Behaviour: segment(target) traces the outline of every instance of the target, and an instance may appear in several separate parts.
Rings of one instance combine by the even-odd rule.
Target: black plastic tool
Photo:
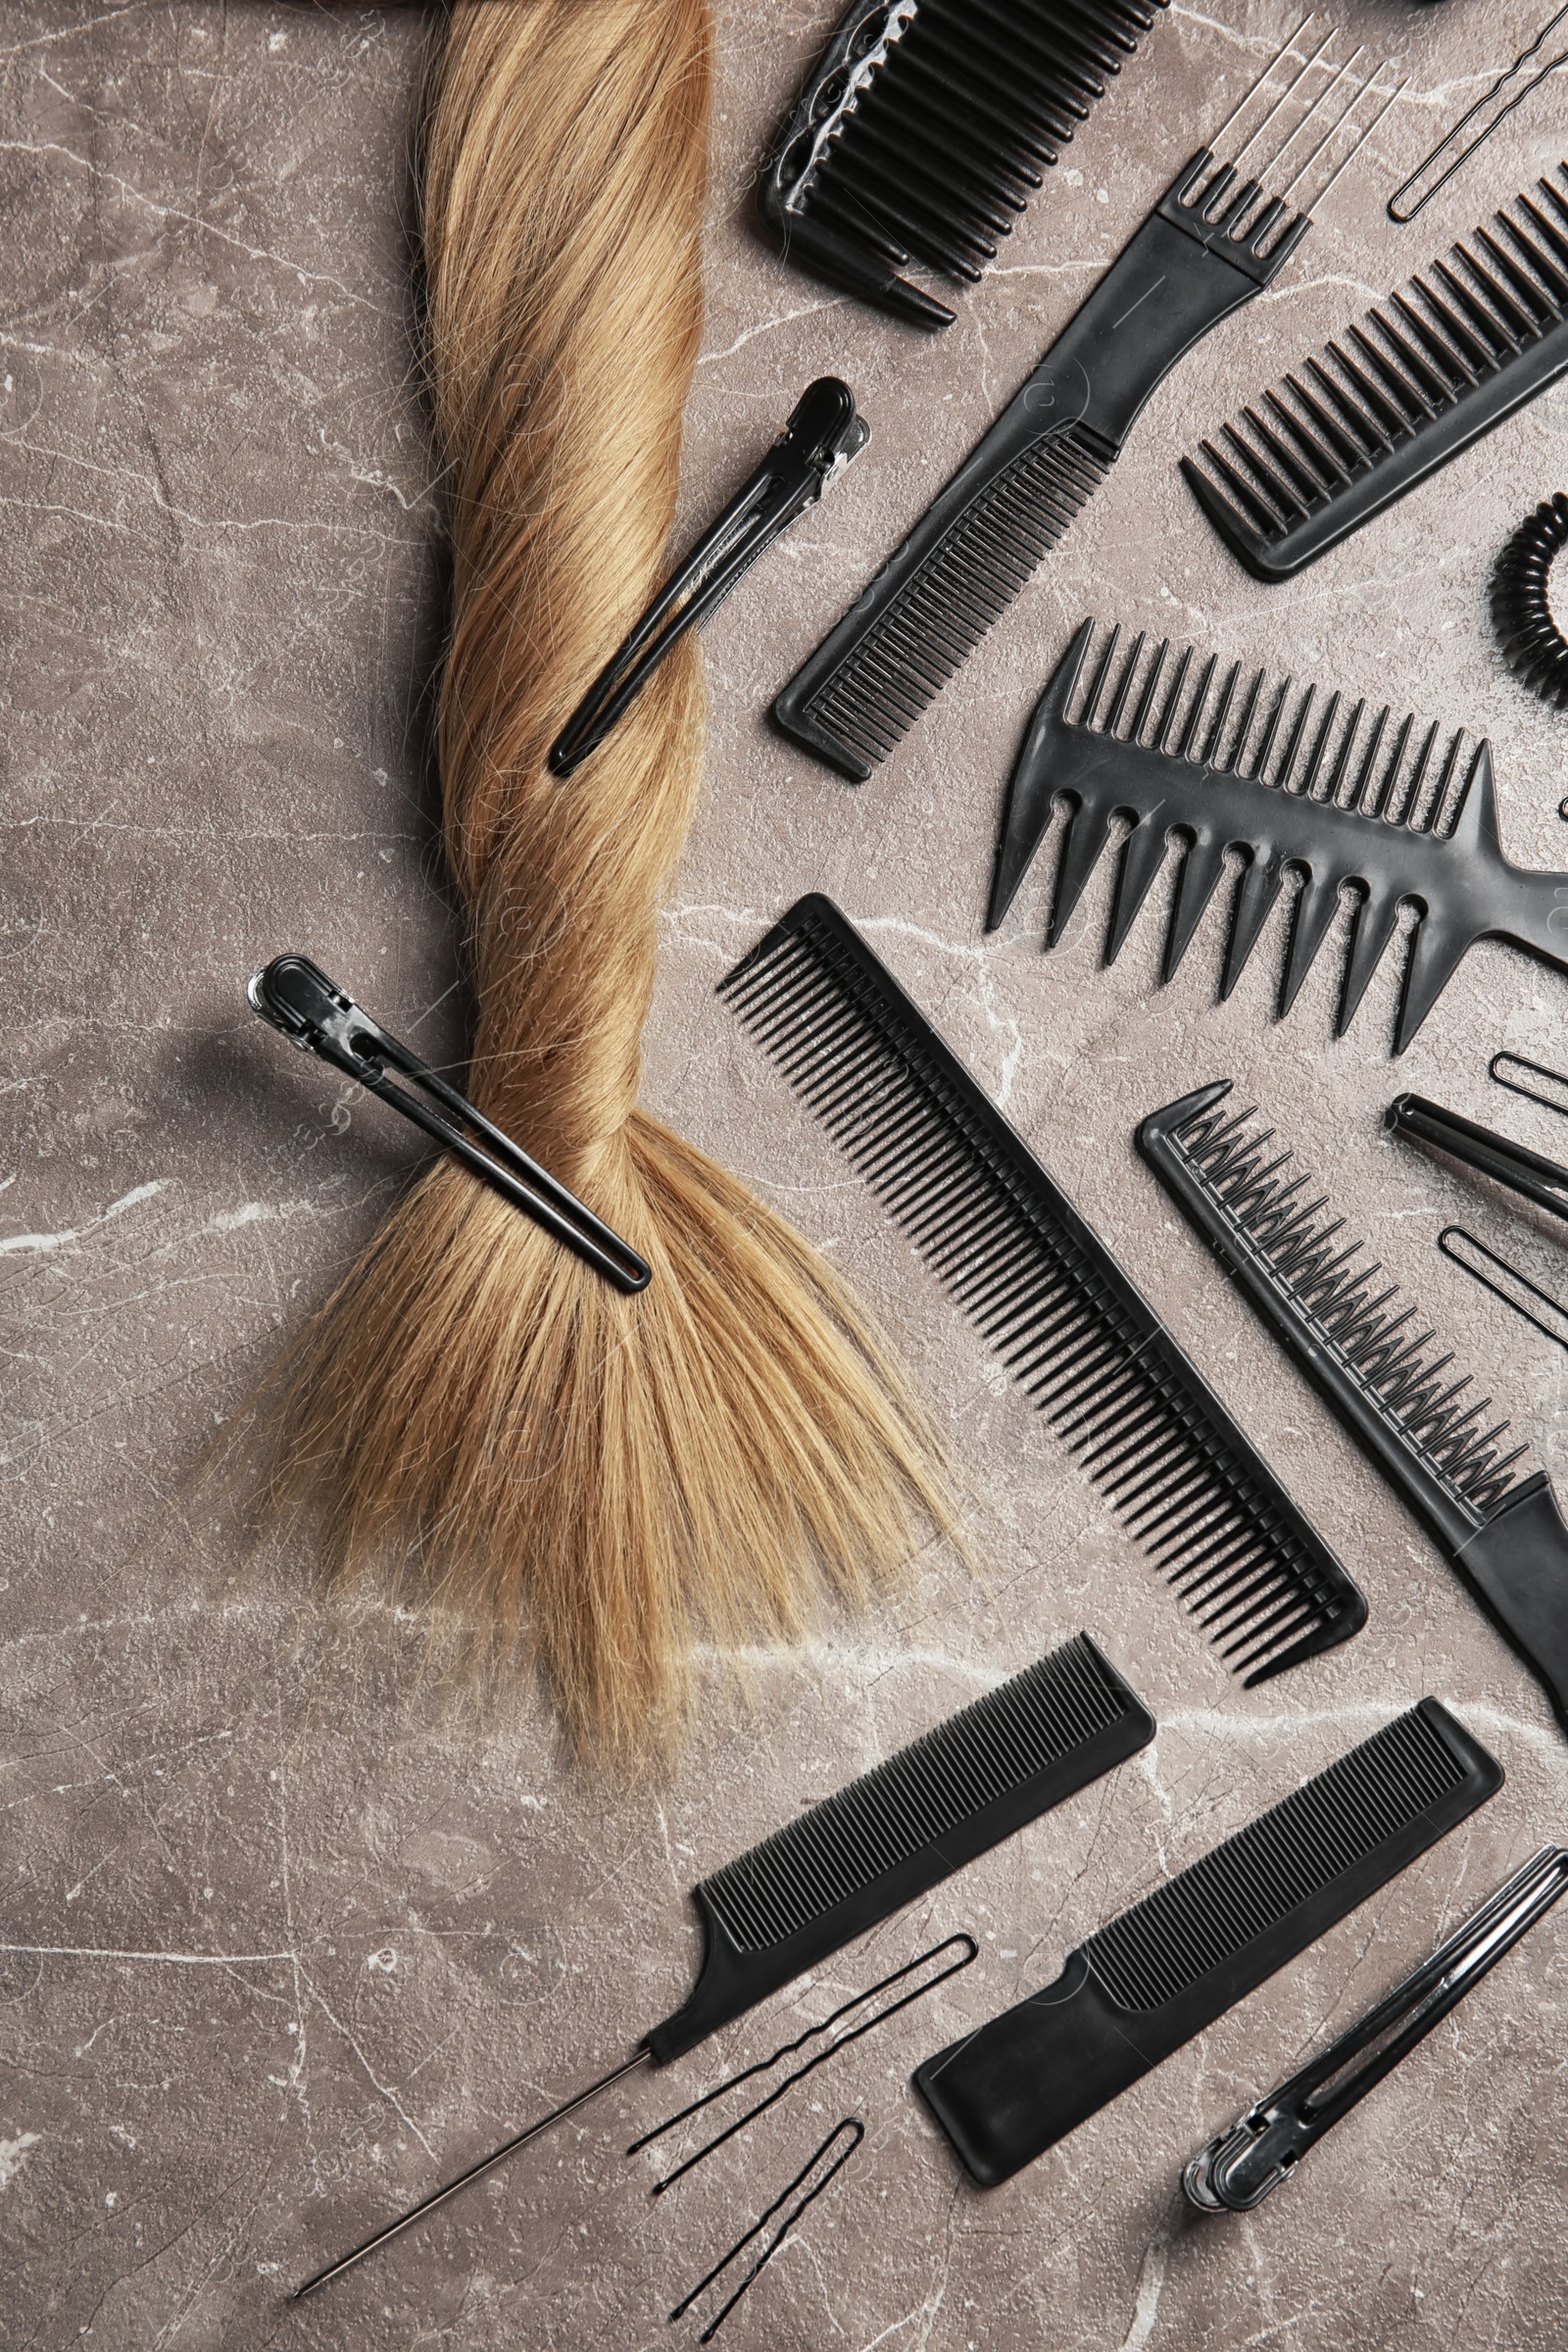
[[[870,428],[858,413],[852,391],[841,379],[825,375],[808,386],[764,460],[669,578],[593,685],[552,747],[548,765],[557,776],[569,776],[607,737],[662,661],[688,630],[705,623],[760,556],[809,507],[815,504],[870,440]]]
[[[1506,940],[1559,969],[1568,969],[1568,874],[1531,871],[1511,865],[1500,845],[1490,744],[1455,729],[1440,744],[1440,729],[1348,695],[1200,660],[1188,648],[1172,665],[1167,641],[1151,650],[1140,632],[1117,661],[1121,630],[1112,628],[1084,685],[1096,623],[1083,622],[1034,710],[1004,803],[986,927],[1002,922],[1059,804],[1069,811],[1046,947],[1055,946],[1119,820],[1130,818],[1103,956],[1115,959],[1174,843],[1182,861],[1161,977],[1171,979],[1225,876],[1229,852],[1242,858],[1219,995],[1231,995],[1291,874],[1302,876],[1278,1001],[1281,1017],[1291,1009],[1349,887],[1358,901],[1336,1026],[1344,1034],[1398,926],[1401,907],[1415,913],[1394,1051],[1406,1048],[1470,947],[1483,938]]]
[[[1555,183],[1543,179],[1485,226],[1411,283],[1287,377],[1182,463],[1182,471],[1209,521],[1249,571],[1263,581],[1283,581],[1327,552],[1558,379],[1568,368],[1568,164]]]
[[[1469,1917],[1462,1927],[1365,2016],[1209,2143],[1186,2168],[1182,2180],[1189,2203],[1202,2213],[1254,2211],[1283,2180],[1294,2179],[1300,2160],[1457,2005],[1568,1889],[1568,1847],[1546,1845]]]
[[[665,2065],[1146,1745],[1154,1734],[1153,1718],[1087,1634],[1081,1634],[778,1831],[697,1886],[693,1897],[705,1929],[705,1959],[697,1985],[683,2006],[644,2035],[636,2054],[436,2190],[296,2289],[296,2300],[326,2284],[642,2064]]]
[[[858,0],[841,22],[804,87],[762,172],[758,209],[789,258],[900,318],[932,329],[953,322],[949,306],[898,274],[912,262],[960,283],[976,281],[1050,169],[1169,2],[1162,0]]]
[[[983,2186],[998,2185],[1084,2122],[1320,1936],[1489,1798],[1503,1783],[1503,1770],[1445,1706],[1429,1696],[1099,1932],[1070,1955],[1055,1981],[921,2065],[912,2079],[969,2173]]]
[[[1150,1115],[1138,1130],[1139,1148],[1164,1187],[1257,1313],[1369,1457],[1422,1521],[1465,1584],[1540,1682],[1565,1730],[1568,1726],[1568,1534],[1547,1475],[1519,1470],[1524,1446],[1501,1451],[1508,1421],[1486,1426],[1491,1397],[1475,1398],[1469,1376],[1451,1377],[1452,1353],[1427,1354],[1434,1336],[1411,1305],[1396,1306],[1397,1291],[1310,1188],[1310,1179],[1250,1108],[1228,1118],[1219,1108],[1233,1089],[1221,1079]]]
[[[1393,1100],[1385,1114],[1385,1126],[1393,1133],[1444,1152],[1568,1221],[1568,1169],[1502,1135],[1415,1094],[1404,1093]]]
[[[623,1293],[640,1293],[651,1281],[651,1268],[636,1250],[456,1090],[375,1021],[308,957],[292,953],[277,956],[252,977],[246,992],[253,1010],[300,1050],[312,1054],[367,1088],[418,1127]],[[389,1067],[420,1090],[413,1095],[390,1081]]]
[[[790,1077],[1148,1551],[1248,1688],[1349,1639],[1366,1620],[1364,1596],[1116,1261],[898,983],[827,899],[803,898],[720,984],[720,991]]]
[[[1353,58],[1331,73],[1323,59],[1330,35],[1306,57],[1229,163],[1204,147],[1186,165],[1033,372],[899,548],[777,699],[773,710],[784,730],[855,783],[865,781],[994,624],[1109,469],[1147,400],[1186,352],[1218,322],[1269,285],[1308,230],[1311,211],[1374,124],[1369,119],[1307,205],[1294,211],[1287,199],[1327,154],[1370,84],[1347,79]],[[1239,132],[1271,88],[1269,77],[1291,50],[1290,41],[1231,118]],[[1268,163],[1238,168],[1260,139],[1273,145]],[[1282,193],[1267,194],[1262,175],[1281,167]]]

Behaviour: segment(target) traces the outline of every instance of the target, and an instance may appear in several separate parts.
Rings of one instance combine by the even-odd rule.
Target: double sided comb
[[[1080,697],[1097,624],[1086,619],[1054,673],[1034,713],[1007,791],[986,926],[1000,925],[1060,801],[1069,812],[1046,946],[1055,946],[1119,820],[1129,819],[1103,958],[1116,956],[1174,843],[1182,859],[1161,977],[1172,978],[1224,876],[1228,852],[1246,860],[1235,895],[1219,996],[1233,991],[1291,874],[1302,877],[1280,989],[1279,1013],[1290,1011],[1349,887],[1358,902],[1336,1025],[1346,1031],[1407,906],[1419,914],[1410,943],[1394,1051],[1407,1047],[1469,948],[1484,937],[1507,940],[1560,969],[1568,969],[1568,875],[1516,868],[1500,848],[1490,745],[1368,703],[1204,659],[1137,637],[1124,649],[1113,627]]]
[[[1507,1420],[1489,1424],[1490,1396],[1477,1397],[1470,1377],[1455,1373],[1451,1351],[1432,1352],[1434,1334],[1345,1228],[1309,1178],[1250,1108],[1227,1117],[1221,1110],[1232,1082],[1221,1079],[1150,1115],[1139,1128],[1139,1148],[1168,1192],[1257,1313],[1370,1459],[1424,1523],[1450,1563],[1537,1677],[1568,1730],[1568,1534],[1547,1476],[1519,1469],[1525,1446],[1503,1450]]]
[[[1311,357],[1181,464],[1183,473],[1210,522],[1248,569],[1265,582],[1285,579],[1324,554],[1568,371],[1568,165],[1561,165],[1555,182],[1544,179],[1462,242],[1318,356]]]
[[[1351,75],[1360,50],[1336,69],[1326,61],[1332,30],[1302,57],[1269,104],[1270,76],[1294,53],[1289,41],[1214,139],[1185,167],[988,432],[853,607],[775,700],[774,713],[784,730],[852,781],[865,782],[993,625],[1109,469],[1146,402],[1171,368],[1202,335],[1271,282],[1307,231],[1312,212],[1382,116],[1353,120],[1371,84]],[[1242,174],[1242,160],[1266,147],[1269,158]],[[1297,210],[1289,200],[1307,185],[1314,190]],[[1283,184],[1271,195],[1262,180],[1276,173]],[[1234,130],[1230,161],[1216,154]]]
[[[815,895],[801,900],[719,985],[726,999],[788,1075],[1202,1625],[1231,1667],[1251,1687],[1351,1637],[1366,1619],[1362,1594],[1099,1238],[883,965],[830,902]]]
[[[693,1896],[706,1933],[705,1958],[698,1984],[685,2004],[645,2035],[635,2055],[497,2148],[305,2282],[295,2300],[326,2284],[645,2062],[665,2065],[1146,1745],[1154,1735],[1153,1719],[1087,1634],[1080,1635],[790,1823],[697,1886]]]
[[[1169,0],[858,0],[837,27],[781,132],[759,188],[759,210],[789,257],[893,315],[931,329],[951,323],[956,314],[944,303],[898,274],[913,261],[957,282],[975,282],[1051,167]]]
[[[971,2176],[986,2187],[1005,2180],[1124,2090],[1332,1927],[1494,1793],[1504,1778],[1500,1766],[1441,1703],[1429,1696],[1102,1930],[1069,1955],[1059,1979],[920,2066],[914,2081]]]

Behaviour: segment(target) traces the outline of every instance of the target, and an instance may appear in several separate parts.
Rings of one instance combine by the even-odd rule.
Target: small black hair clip
[[[826,375],[809,384],[765,459],[664,585],[595,682],[550,750],[548,765],[557,776],[568,776],[605,740],[658,665],[686,631],[705,622],[755,561],[808,507],[814,504],[872,437],[847,384]]]
[[[246,994],[253,1009],[300,1050],[311,1053],[361,1084],[405,1115],[623,1293],[640,1293],[651,1280],[651,1266],[606,1223],[405,1046],[392,1037],[310,959],[292,952],[274,958],[251,978]],[[390,1082],[388,1066],[419,1088],[428,1102]]]

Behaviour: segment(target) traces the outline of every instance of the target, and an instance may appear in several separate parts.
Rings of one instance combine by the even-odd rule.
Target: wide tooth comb
[[[1362,1595],[1110,1254],[903,990],[827,899],[802,899],[719,985],[723,996],[791,1080],[1097,1485],[1249,1688],[1348,1638],[1365,1621]]]
[[[1210,662],[1192,684],[1192,651],[1172,664],[1166,644],[1148,652],[1141,634],[1124,655],[1114,627],[1085,692],[1096,623],[1083,622],[1032,713],[1004,807],[985,927],[994,931],[1004,918],[1059,804],[1068,816],[1046,946],[1054,948],[1118,822],[1128,823],[1104,948],[1104,962],[1114,961],[1174,843],[1183,860],[1161,976],[1171,978],[1217,891],[1228,852],[1242,858],[1219,989],[1222,1000],[1235,989],[1290,873],[1302,878],[1279,991],[1279,1015],[1290,1012],[1323,947],[1347,890],[1359,898],[1338,1006],[1337,1033],[1347,1030],[1407,906],[1415,913],[1394,1048],[1407,1047],[1470,947],[1480,938],[1505,939],[1558,969],[1568,969],[1568,875],[1514,867],[1500,849],[1490,745],[1453,729],[1439,757],[1439,730],[1292,679],[1236,697],[1234,670],[1217,682]]]
[[[1439,1701],[1426,1697],[1071,1951],[1057,1979],[919,2067],[913,2080],[973,2179],[988,2187],[1010,2177],[1192,2038],[1461,1822],[1503,1784],[1502,1767]]]
[[[1297,370],[1181,463],[1184,475],[1215,529],[1251,573],[1264,581],[1283,580],[1314,561],[1559,378],[1568,368],[1568,169],[1558,166],[1557,182],[1537,181],[1538,203],[1525,193],[1494,217],[1497,234],[1484,227],[1357,325]]]
[[[1448,1560],[1541,1682],[1560,1719],[1568,1728],[1568,1537],[1549,1481],[1519,1468],[1525,1447],[1503,1448],[1508,1421],[1491,1419],[1491,1403],[1434,1344],[1434,1334],[1346,1230],[1255,1111],[1221,1113],[1232,1083],[1222,1079],[1149,1116],[1139,1129],[1139,1148],[1178,1205],[1294,1361],[1431,1532]]]
[[[791,257],[895,316],[926,327],[946,326],[956,315],[947,305],[897,273],[912,261],[959,283],[974,283],[1057,158],[1169,0],[862,0],[843,19],[801,94],[760,179],[758,209]]]

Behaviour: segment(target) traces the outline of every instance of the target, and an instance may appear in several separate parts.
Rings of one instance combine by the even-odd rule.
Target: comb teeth
[[[801,901],[720,985],[720,991],[783,1069],[1096,1483],[1249,1688],[1349,1637],[1365,1619],[1362,1595],[1088,1226],[838,910],[816,895]]]
[[[876,0],[855,8],[841,24],[793,115],[763,189],[763,212],[788,241],[799,241],[814,264],[860,294],[880,298],[865,275],[830,267],[834,247],[884,277],[914,261],[957,282],[975,282],[1051,167],[1169,0]],[[954,314],[894,278],[880,293],[888,307],[930,324],[946,323]],[[820,250],[809,229],[827,231]]]
[[[1118,2006],[1138,2013],[1162,2008],[1368,1856],[1464,1780],[1464,1770],[1419,1707],[1402,1715],[1091,1937],[1083,1948],[1094,1972]]]
[[[1130,1694],[1087,1636],[1080,1636],[961,1711],[713,1875],[702,1889],[737,1948],[744,1952],[778,1943],[903,1863],[1128,1714]]]
[[[1557,168],[1562,190],[1545,180],[1443,259],[1290,374],[1182,463],[1182,470],[1211,522],[1249,569],[1265,580],[1283,579],[1315,559],[1568,370],[1568,163]]]
[[[1216,1089],[1204,1089],[1201,1107],[1166,1128],[1156,1113],[1161,1136],[1221,1227],[1233,1252],[1257,1269],[1298,1328],[1303,1345],[1340,1368],[1382,1432],[1395,1440],[1425,1479],[1435,1484],[1473,1529],[1494,1514],[1524,1476],[1515,1470],[1527,1448],[1499,1449],[1509,1421],[1486,1424],[1492,1397],[1475,1398],[1469,1375],[1454,1375],[1452,1353],[1429,1353],[1436,1334],[1420,1327],[1415,1308],[1397,1306],[1397,1285],[1380,1281],[1382,1270],[1328,1210],[1326,1196],[1309,1197],[1310,1180],[1288,1150],[1274,1150],[1275,1129],[1257,1126],[1254,1108],[1226,1117],[1217,1106]],[[1159,1174],[1167,1175],[1163,1153],[1149,1152]]]

